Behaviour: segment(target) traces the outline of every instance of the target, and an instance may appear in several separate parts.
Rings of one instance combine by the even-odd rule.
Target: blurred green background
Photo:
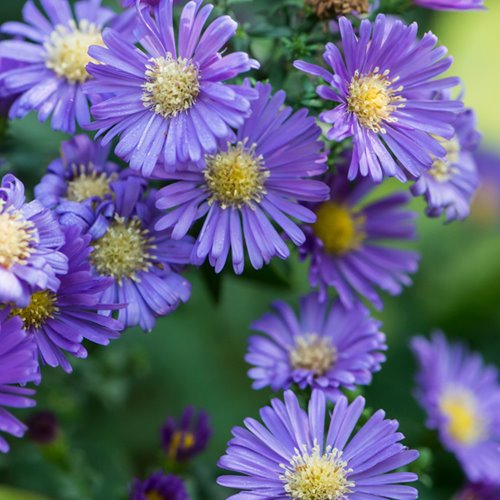
[[[43,369],[44,380],[37,394],[38,409],[55,411],[60,420],[64,440],[56,446],[43,449],[27,440],[11,440],[12,453],[0,457],[0,483],[10,489],[0,490],[0,500],[52,498],[66,500],[125,498],[131,478],[149,473],[164,460],[160,451],[159,429],[167,414],[178,415],[187,403],[205,409],[212,415],[214,435],[207,452],[196,459],[189,473],[197,477],[199,486],[190,481],[194,500],[224,498],[228,494],[215,486],[216,460],[223,453],[232,426],[239,425],[246,416],[257,416],[258,408],[269,401],[269,391],[252,391],[243,359],[250,323],[268,309],[271,302],[279,298],[296,302],[299,294],[307,292],[306,265],[293,262],[289,270],[276,264],[274,270],[288,286],[224,277],[217,304],[198,270],[188,272],[193,284],[193,298],[170,317],[161,320],[153,333],[145,334],[131,329],[108,348],[91,347],[89,359],[73,363],[76,369],[70,377],[58,370]],[[448,225],[420,216],[419,224],[420,241],[415,244],[424,256],[413,286],[398,298],[386,297],[384,312],[375,314],[383,321],[389,344],[388,360],[366,393],[370,407],[385,409],[389,417],[399,419],[409,446],[436,446],[434,435],[424,429],[424,416],[412,397],[415,364],[407,347],[411,335],[441,328],[451,337],[463,339],[482,352],[489,362],[498,364],[500,351],[500,215],[493,206],[483,207],[466,222]],[[452,72],[461,76],[467,88],[466,103],[477,111],[487,147],[500,147],[498,127],[500,60],[500,1],[490,0],[487,12],[435,14],[424,19],[456,58]],[[58,155],[59,141],[65,137],[54,133],[31,116],[10,126],[11,144],[8,168],[35,184],[50,160]],[[464,481],[453,456],[438,451],[429,470],[431,477],[419,484],[422,499],[449,499]],[[0,1],[0,21],[19,19],[23,0]],[[423,212],[422,202],[414,201],[415,209]],[[29,411],[16,413],[25,420]],[[28,490],[42,496],[28,496]],[[262,276],[272,282],[273,276]]]

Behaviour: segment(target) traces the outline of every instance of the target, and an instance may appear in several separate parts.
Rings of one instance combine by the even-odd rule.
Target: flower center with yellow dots
[[[354,481],[349,481],[347,476],[352,470],[348,468],[347,462],[342,460],[342,452],[334,448],[328,447],[322,455],[317,442],[312,450],[308,451],[306,445],[300,450],[295,450],[296,454],[291,460],[289,465],[281,465],[285,472],[280,477],[284,484],[284,490],[291,499],[298,500],[340,500],[346,498],[355,486]]]
[[[356,115],[358,121],[362,126],[371,130],[376,133],[385,133],[384,123],[396,122],[396,118],[392,115],[399,108],[404,106],[405,99],[399,94],[403,89],[401,86],[395,89],[391,87],[399,78],[389,79],[389,69],[380,74],[379,68],[375,68],[375,70],[365,76],[356,71],[350,83],[348,90],[347,104],[348,110]]]
[[[84,165],[76,166],[73,166],[73,179],[68,182],[66,197],[69,201],[81,202],[91,198],[103,198],[112,192],[110,186],[111,182],[117,178],[116,174],[109,175],[105,172],[97,173],[90,164],[88,169]]]
[[[165,500],[165,499],[164,495],[158,492],[153,490],[145,493],[145,496],[147,500]]]
[[[256,155],[255,146],[246,149],[244,141],[234,145],[229,145],[227,150],[206,158],[206,167],[204,171],[204,176],[209,195],[209,203],[218,202],[223,209],[230,207],[241,207],[245,205],[252,206],[253,203],[259,203],[266,194],[265,182],[271,173],[265,167],[263,157]]]
[[[446,154],[444,158],[434,158],[433,164],[429,172],[438,182],[447,182],[458,172],[456,165],[459,161],[461,148],[458,139],[455,137],[449,140],[439,137],[434,137],[439,141],[446,151]]]
[[[350,251],[359,247],[365,238],[365,234],[363,228],[364,217],[353,213],[347,207],[331,202],[325,202],[316,211],[317,219],[313,226],[313,230],[315,234],[322,242],[327,252],[336,255],[342,255]]]
[[[176,431],[173,435],[167,454],[170,459],[175,460],[179,451],[188,451],[194,447],[196,442],[195,437],[193,433],[188,431]]]
[[[104,236],[92,244],[94,249],[91,255],[91,261],[98,274],[105,276],[111,276],[121,284],[124,278],[138,280],[138,273],[148,270],[153,264],[154,256],[149,252],[156,247],[153,244],[148,230],[143,228],[141,221],[137,218],[127,220],[122,217],[116,216],[109,226]]]
[[[59,76],[65,78],[70,84],[83,83],[90,79],[86,67],[89,62],[97,62],[89,56],[88,51],[90,46],[94,45],[105,46],[102,37],[102,31],[99,26],[86,20],[81,20],[78,25],[74,20],[71,20],[68,25],[57,25],[44,45],[46,53],[46,67],[52,70]]]
[[[322,375],[329,371],[336,361],[337,357],[337,351],[329,339],[323,338],[314,333],[307,333],[296,338],[295,345],[290,352],[290,360],[291,364],[294,369],[303,369],[312,371],[317,375]]]
[[[26,330],[31,329],[40,329],[49,319],[53,319],[59,310],[56,304],[57,297],[52,291],[39,291],[41,292],[36,292],[31,296],[30,303],[26,308],[17,308],[12,310],[11,314],[18,316],[22,319]]]
[[[143,91],[142,100],[145,107],[166,118],[171,118],[182,112],[189,110],[195,102],[200,92],[200,77],[197,67],[188,59],[180,58],[174,59],[169,52],[165,57],[152,58],[146,68],[145,76],[147,81],[142,85]]]

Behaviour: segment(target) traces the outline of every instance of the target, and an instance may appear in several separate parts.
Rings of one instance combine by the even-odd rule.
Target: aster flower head
[[[35,188],[35,196],[44,205],[52,208],[58,205],[63,200],[82,202],[89,200],[94,201],[101,201],[111,194],[111,182],[119,178],[119,166],[112,162],[108,161],[109,147],[105,147],[97,142],[93,142],[87,135],[75,135],[71,140],[61,143],[61,157],[55,160],[48,166],[47,173]]]
[[[381,309],[383,305],[377,289],[381,289],[392,295],[400,294],[404,285],[410,285],[411,281],[408,275],[416,271],[418,262],[418,253],[391,245],[415,239],[415,213],[404,208],[411,196],[403,192],[394,193],[368,203],[362,200],[376,185],[369,179],[363,179],[355,183],[347,181],[344,168],[339,165],[339,170],[330,180],[331,192],[329,201],[313,206],[317,218],[316,222],[304,228],[307,237],[306,242],[298,249],[303,259],[310,257],[309,279],[312,286],[319,286],[321,300],[326,298],[328,287],[335,287],[341,301],[346,307],[351,308],[361,296],[369,300],[376,308]]]
[[[8,117],[9,111],[12,104],[18,96],[12,93],[6,89],[5,84],[0,77],[0,117]],[[13,60],[2,57],[0,57],[0,75],[7,71],[19,68],[23,66],[24,64],[18,61]]]
[[[135,478],[130,494],[130,500],[188,500],[189,498],[183,482],[180,478],[171,474],[166,475],[159,471],[154,473],[147,479],[143,481]]]
[[[357,397],[350,405],[344,396],[339,398],[331,415],[326,409],[326,401],[323,392],[314,390],[307,411],[303,410],[292,391],[285,391],[284,402],[279,399],[272,400],[271,406],[263,408],[260,413],[263,424],[249,417],[245,421],[245,428],[237,427],[233,429],[233,439],[229,442],[226,454],[219,460],[219,467],[239,474],[222,476],[217,480],[220,485],[243,491],[227,498],[271,498],[275,500],[285,499],[352,499],[379,498],[408,499],[417,498],[417,491],[412,487],[399,484],[418,480],[415,473],[393,471],[414,461],[419,453],[398,443],[405,437],[397,431],[398,421],[386,420],[384,411],[379,410],[358,430],[354,432],[365,406],[364,397]]]
[[[57,290],[59,282],[57,275],[64,274],[67,270],[67,258],[59,251],[64,242],[64,237],[58,222],[52,213],[36,200],[26,204],[23,184],[14,175],[8,174],[1,179],[0,189],[0,302],[7,303],[11,302],[23,307],[29,303],[31,293],[38,289],[49,289],[53,291]]]
[[[172,416],[167,418],[164,425],[161,430],[162,447],[170,461],[186,461],[191,459],[200,453],[206,448],[212,432],[210,424],[210,419],[207,413],[200,411],[195,418],[195,411],[193,407],[189,406],[184,411],[178,423]]]
[[[113,284],[102,293],[101,302],[108,305],[125,306],[118,310],[118,318],[126,327],[139,326],[145,330],[152,330],[157,317],[169,314],[182,302],[186,302],[190,296],[191,284],[178,273],[183,266],[189,264],[193,243],[189,236],[174,241],[168,231],[157,231],[154,226],[160,214],[155,207],[156,192],[152,190],[145,193],[145,182],[137,176],[133,175],[111,183],[111,198],[97,206],[86,203],[62,202],[58,208],[62,224],[75,224],[91,235],[93,250],[90,257],[94,275],[112,278]]]
[[[435,333],[430,340],[420,337],[413,338],[412,347],[419,364],[419,371],[417,377],[417,398],[427,414],[427,427],[438,430],[441,442],[445,448],[455,454],[469,480],[475,482],[490,482],[498,484],[500,465],[500,385],[498,381],[498,372],[495,367],[485,365],[480,355],[469,351],[466,347],[459,343],[448,343],[443,333]]]
[[[250,337],[246,361],[254,366],[249,371],[249,375],[254,381],[253,386],[256,390],[269,385],[274,391],[290,388],[294,383],[302,390],[311,387],[323,391],[329,398],[334,400],[342,395],[341,388],[353,390],[359,385],[368,385],[371,381],[373,372],[380,370],[381,364],[386,358],[381,351],[386,350],[385,335],[379,331],[380,323],[372,318],[366,308],[357,302],[352,309],[348,309],[338,300],[331,304],[326,301],[320,301],[317,293],[313,293],[301,299],[299,316],[284,302],[275,302],[272,313],[267,313],[253,324],[252,328],[265,334]]]
[[[116,308],[103,303],[100,299],[102,295],[112,284],[112,279],[97,278],[92,275],[89,257],[91,250],[89,246],[90,236],[81,234],[81,229],[77,226],[65,226],[64,231],[66,242],[61,251],[68,259],[68,271],[60,280],[60,286],[56,292],[47,289],[35,292],[31,297],[28,307],[13,309],[12,314],[20,317],[23,321],[25,331],[34,339],[43,362],[52,367],[61,366],[67,373],[72,371],[71,365],[67,359],[65,353],[80,358],[85,358],[88,354],[82,343],[86,340],[103,345],[109,344],[110,340],[118,338],[123,325],[117,321],[98,312]]]
[[[27,428],[5,408],[9,407],[20,408],[32,407],[36,404],[31,398],[34,394],[34,390],[23,387],[19,387],[18,384],[26,384],[30,382],[38,382],[40,378],[36,353],[36,346],[23,330],[21,320],[16,317],[10,317],[10,308],[1,308],[0,313],[0,431],[18,437],[22,437]],[[4,437],[0,435],[0,452],[9,452],[9,446]]]
[[[458,85],[459,79],[451,77],[435,79],[450,67],[452,60],[445,56],[447,50],[443,47],[436,48],[437,38],[431,33],[426,33],[421,40],[417,38],[417,24],[407,26],[401,21],[387,18],[379,14],[373,23],[363,20],[357,36],[351,22],[345,18],[341,18],[339,23],[343,52],[333,43],[326,44],[324,59],[331,70],[301,61],[296,61],[295,65],[298,69],[323,79],[327,83],[316,88],[320,97],[337,105],[333,109],[323,112],[320,117],[325,123],[333,124],[326,137],[337,142],[352,137],[353,153],[348,175],[351,180],[359,176],[368,176],[379,183],[386,176],[394,176],[404,182],[408,175],[415,178],[432,167],[433,157],[445,157],[446,151],[434,135],[450,139],[455,131],[452,126],[456,113],[463,107],[459,101],[448,99],[437,101],[428,98],[428,93]]]
[[[453,500],[497,500],[500,496],[500,485],[491,484],[483,483],[468,483],[459,494]]]
[[[177,172],[169,176],[174,182],[159,191],[157,207],[168,212],[157,224],[158,229],[172,228],[173,238],[183,237],[197,219],[203,218],[203,225],[193,249],[192,262],[199,265],[207,258],[217,273],[223,269],[231,249],[233,269],[237,273],[242,273],[246,252],[253,267],[257,270],[276,256],[285,260],[289,255],[289,249],[282,235],[275,226],[279,227],[296,246],[304,242],[305,236],[294,220],[312,223],[315,219],[314,213],[300,203],[325,200],[328,189],[323,183],[310,178],[324,172],[326,168],[319,138],[320,132],[313,117],[307,115],[307,110],[303,109],[293,114],[290,108],[284,106],[285,94],[282,90],[272,95],[271,85],[258,83],[256,87],[259,97],[252,102],[250,115],[239,128],[234,141],[221,144],[216,154],[206,156],[201,171]]]
[[[86,85],[88,93],[101,95],[103,101],[91,107],[95,121],[90,128],[98,130],[106,145],[116,136],[120,137],[115,153],[130,163],[131,168],[149,177],[158,161],[162,161],[168,169],[173,170],[181,163],[200,160],[204,154],[216,152],[218,141],[231,140],[234,135],[230,127],[240,127],[250,108],[250,99],[255,97],[255,91],[250,88],[224,83],[230,79],[259,65],[246,54],[239,52],[222,55],[222,49],[236,32],[237,23],[227,16],[218,17],[203,30],[213,6],[209,4],[202,7],[202,0],[193,0],[186,3],[182,11],[179,28],[174,26],[172,0],[160,0],[152,15],[148,9],[138,10],[141,36],[139,48],[111,29],[103,33],[105,47],[91,47],[90,54],[98,62],[89,64],[88,71],[95,78]]]
[[[75,3],[74,13],[68,0],[42,0],[43,14],[32,0],[28,0],[23,9],[24,23],[8,22],[2,25],[1,29],[3,33],[19,38],[0,42],[0,57],[6,57],[24,63],[24,67],[4,72],[0,76],[0,82],[11,94],[20,94],[10,109],[10,118],[21,118],[32,111],[36,111],[40,120],[45,121],[51,116],[51,125],[53,129],[74,134],[77,125],[84,126],[90,122],[89,101],[82,91],[82,84],[90,78],[85,66],[92,60],[88,53],[89,45],[103,45],[102,32],[104,26],[110,24],[115,16],[112,10],[101,6],[101,0],[82,0]]]
[[[306,4],[310,5],[316,15],[321,19],[329,19],[336,17],[352,14],[359,15],[367,14],[370,10],[370,4],[369,0],[306,0]]]
[[[449,140],[443,139],[442,144],[446,150],[446,156],[442,158],[435,158],[430,170],[423,173],[411,188],[412,193],[416,196],[423,195],[428,205],[426,212],[429,217],[438,217],[445,212],[447,222],[458,219],[463,220],[469,215],[472,198],[479,184],[479,176],[476,165],[474,154],[480,142],[480,135],[475,128],[476,120],[474,112],[470,109],[460,113],[455,123],[456,134]]]
[[[484,0],[412,0],[415,5],[426,8],[434,10],[450,10],[454,11],[467,10],[480,10],[484,9]]]

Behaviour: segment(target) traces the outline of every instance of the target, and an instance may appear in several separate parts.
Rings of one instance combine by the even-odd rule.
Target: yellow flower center
[[[168,450],[168,455],[170,459],[174,460],[176,457],[179,450],[187,451],[194,447],[195,443],[195,438],[194,434],[188,431],[177,431],[173,434],[171,443]]]
[[[156,491],[152,491],[145,493],[146,500],[165,500],[165,498],[163,495]]]
[[[316,444],[310,453],[304,445],[302,451],[297,450],[289,465],[281,465],[285,472],[280,478],[284,483],[284,489],[290,498],[297,500],[340,500],[346,498],[356,483],[347,479],[347,474],[353,471],[347,468],[347,461],[341,460],[342,452],[329,446],[324,454],[320,454],[320,447]]]
[[[457,173],[457,169],[455,166],[459,160],[460,150],[461,152],[460,144],[457,138],[455,137],[449,140],[439,137],[435,137],[446,150],[446,156],[443,158],[435,158],[429,173],[439,182],[444,182],[448,181]]]
[[[31,243],[36,240],[36,231],[34,225],[29,221],[25,220],[21,213],[15,210],[0,213],[0,268],[9,269],[16,264],[25,264],[32,251]],[[0,211],[2,210],[5,202],[0,199]]]
[[[53,319],[60,309],[55,305],[57,298],[55,294],[49,291],[35,292],[31,297],[30,304],[25,308],[17,308],[12,310],[11,315],[20,317],[23,321],[25,329],[38,329],[42,327],[48,319]]]
[[[309,333],[296,338],[294,347],[290,352],[290,361],[294,369],[304,369],[313,371],[317,375],[322,375],[331,369],[337,358],[337,352],[335,348],[328,339],[323,338],[313,333]]]
[[[152,266],[154,257],[149,251],[156,247],[151,243],[149,231],[143,228],[140,220],[136,217],[128,221],[123,218],[115,215],[115,219],[110,225],[104,236],[93,244],[94,249],[91,255],[92,263],[99,274],[105,276],[111,276],[121,284],[123,278],[138,279],[137,274],[141,271],[146,271]]]
[[[152,58],[146,68],[145,76],[147,81],[142,85],[143,91],[142,100],[145,107],[166,118],[174,117],[179,113],[190,109],[195,102],[200,92],[199,72],[196,66],[189,60],[182,58],[173,59],[169,52],[166,57]]]
[[[254,202],[259,203],[266,193],[265,182],[270,175],[269,171],[265,168],[262,156],[257,156],[255,152],[255,146],[246,149],[244,142],[239,142],[236,146],[229,145],[228,150],[206,158],[206,167],[204,171],[204,177],[210,194],[209,203],[218,202],[223,209],[231,206],[241,208],[244,204],[251,206]]]
[[[315,234],[323,243],[325,250],[329,253],[336,255],[341,255],[359,247],[365,238],[365,234],[362,229],[364,217],[353,213],[347,207],[331,202],[325,202],[316,210],[317,219],[313,226],[313,230]]]
[[[46,67],[52,70],[59,76],[65,78],[70,84],[83,83],[87,81],[89,77],[86,67],[89,62],[97,62],[88,55],[88,50],[91,45],[95,45],[104,46],[101,28],[95,24],[85,20],[80,21],[79,25],[72,19],[67,26],[63,25],[57,25],[44,45],[46,52]]]
[[[106,195],[111,193],[110,183],[117,178],[116,173],[109,176],[104,172],[99,173],[94,170],[92,165],[88,166],[91,168],[86,169],[84,165],[76,166],[73,166],[73,179],[69,181],[66,196],[69,201],[81,202],[94,197],[102,198]]]
[[[484,436],[486,431],[484,419],[479,415],[475,396],[470,390],[461,388],[454,388],[445,392],[439,403],[440,410],[447,419],[447,432],[453,439],[464,445],[472,445],[481,440]]]
[[[401,86],[396,89],[390,87],[398,80],[398,76],[392,80],[388,78],[389,70],[379,73],[379,68],[375,68],[375,70],[366,75],[360,75],[359,71],[356,71],[350,83],[348,90],[347,106],[350,112],[355,114],[360,124],[376,133],[385,133],[384,122],[394,122],[397,120],[392,115],[399,107],[403,107],[405,99],[398,95],[403,89]]]

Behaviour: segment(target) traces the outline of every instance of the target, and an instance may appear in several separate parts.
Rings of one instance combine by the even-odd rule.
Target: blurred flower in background
[[[161,472],[156,472],[144,481],[136,479],[134,482],[130,495],[130,500],[188,500],[189,498],[181,479],[171,474],[166,475]]]

